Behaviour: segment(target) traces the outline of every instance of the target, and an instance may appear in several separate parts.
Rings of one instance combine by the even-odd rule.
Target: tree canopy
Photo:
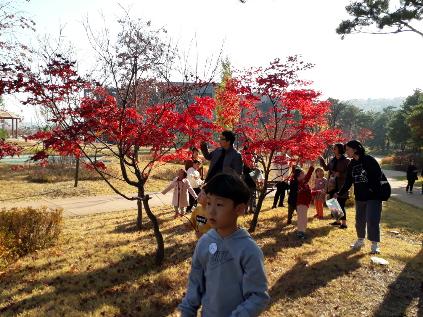
[[[419,0],[401,0],[398,7],[394,8],[392,2],[388,0],[364,0],[360,1],[355,1],[346,7],[346,11],[350,14],[351,18],[347,20],[342,21],[335,31],[343,37],[347,34],[358,33],[387,34],[405,32],[413,32],[423,37],[423,29],[415,25],[417,21],[421,21],[423,17],[423,1]]]

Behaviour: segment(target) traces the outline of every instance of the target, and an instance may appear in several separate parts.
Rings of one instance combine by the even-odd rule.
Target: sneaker
[[[357,250],[361,249],[364,245],[364,239],[358,239],[355,243],[351,245],[351,248],[355,250]]]
[[[340,226],[341,224],[341,223],[336,221],[331,223],[330,224],[330,225],[335,226]]]
[[[380,250],[379,246],[377,242],[372,242],[371,249],[371,254],[380,254]]]
[[[349,227],[346,225],[342,224],[338,227],[341,229],[346,229]]]

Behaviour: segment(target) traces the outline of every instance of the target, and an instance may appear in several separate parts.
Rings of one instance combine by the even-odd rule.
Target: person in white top
[[[187,172],[187,178],[196,194],[198,195],[201,191],[201,187],[203,184],[199,170],[201,166],[201,162],[197,160],[193,160],[193,166],[188,169]],[[187,209],[187,212],[191,212],[193,207],[194,208],[197,204],[197,200],[191,195],[189,197],[189,205]]]

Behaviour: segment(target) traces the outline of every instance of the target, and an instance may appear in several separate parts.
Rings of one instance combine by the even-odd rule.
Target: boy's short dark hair
[[[216,175],[205,185],[204,189],[206,194],[210,194],[230,199],[233,201],[235,206],[243,203],[248,204],[250,197],[250,191],[249,189],[243,180],[241,180],[239,176],[230,174],[221,173]]]
[[[230,142],[231,145],[233,145],[235,141],[236,136],[235,135],[232,131],[230,131],[226,130],[221,133],[221,135],[225,137],[226,140]]]

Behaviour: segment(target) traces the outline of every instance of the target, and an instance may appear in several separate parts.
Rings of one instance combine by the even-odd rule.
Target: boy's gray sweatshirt
[[[197,316],[197,311],[202,304],[202,317],[210,316],[215,317],[258,316],[270,300],[267,290],[267,282],[263,262],[263,253],[246,230],[240,229],[224,239],[213,229],[202,236],[196,246],[193,257],[187,292],[182,302],[179,306],[183,317]]]

